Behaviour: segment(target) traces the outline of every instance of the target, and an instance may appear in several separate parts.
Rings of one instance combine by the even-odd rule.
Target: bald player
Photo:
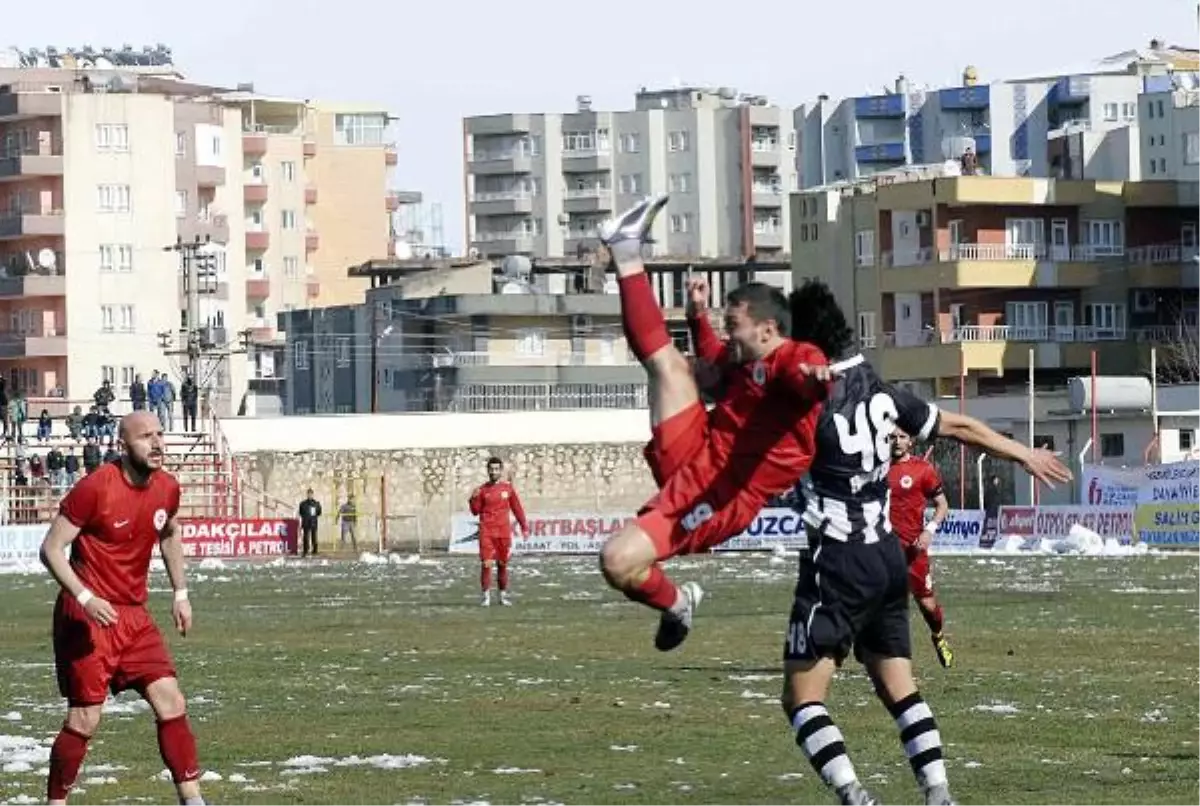
[[[161,635],[146,606],[148,573],[153,548],[157,542],[174,592],[172,615],[176,629],[185,637],[192,624],[181,541],[174,521],[180,504],[180,483],[162,468],[164,453],[163,429],[155,414],[140,410],[121,419],[119,435],[121,453],[119,461],[106,464],[76,484],[62,502],[41,548],[41,560],[61,587],[53,615],[53,643],[59,690],[67,701],[67,717],[51,749],[47,794],[50,804],[64,803],[81,767],[90,740],[97,729],[108,691],[136,690],[154,710],[160,753],[175,785],[181,804],[203,804],[198,781],[200,774],[195,740],[186,715],[186,703],[177,681],[175,668]]]

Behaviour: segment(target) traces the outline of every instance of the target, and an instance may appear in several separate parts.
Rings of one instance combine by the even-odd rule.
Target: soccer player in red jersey
[[[787,339],[790,317],[787,298],[777,289],[761,283],[750,283],[728,293],[724,319],[729,341],[723,345],[710,328],[706,315],[707,289],[702,283],[691,282],[689,319],[700,357],[720,370],[724,394],[710,414],[703,406],[689,360],[673,345],[640,254],[655,219],[667,202],[666,194],[643,201],[605,225],[600,236],[617,270],[623,322],[628,346],[648,372],[652,437],[645,454],[660,491],[641,508],[638,517],[606,542],[601,553],[601,569],[608,583],[631,599],[662,612],[654,645],[663,652],[679,646],[690,631],[693,612],[704,592],[693,582],[677,587],[664,573],[659,563],[671,557],[704,552],[738,534],[751,523],[769,497],[786,491],[806,471],[814,451],[813,432],[825,387],[809,375],[812,367],[828,364],[817,347]]]
[[[508,595],[508,565],[512,549],[512,539],[510,515],[515,518],[524,537],[528,537],[529,531],[526,516],[516,491],[511,482],[502,478],[504,467],[501,459],[492,456],[487,463],[488,482],[475,489],[469,500],[469,507],[472,514],[479,517],[479,549],[481,565],[480,582],[482,593],[481,605],[486,607],[491,605],[490,593],[493,563],[495,562],[500,605],[509,606],[513,603]]]
[[[154,413],[138,411],[124,417],[120,425],[121,459],[103,466],[76,484],[64,499],[41,548],[41,560],[61,587],[53,615],[53,642],[59,689],[69,705],[65,722],[51,749],[48,786],[49,803],[65,803],[96,729],[109,691],[136,690],[155,712],[160,755],[173,778],[181,804],[203,804],[198,781],[200,773],[195,739],[188,723],[185,703],[170,654],[146,606],[148,573],[153,547],[157,542],[174,592],[172,614],[175,627],[185,637],[192,625],[182,547],[174,520],[181,500],[178,480],[162,469],[164,447],[162,427]]]
[[[910,435],[898,428],[891,435],[892,464],[888,473],[888,485],[890,494],[889,517],[893,530],[901,542],[908,565],[908,580],[909,588],[931,632],[933,644],[940,664],[947,669],[953,665],[953,654],[943,634],[944,615],[933,588],[929,550],[936,534],[950,511],[939,472],[929,461],[912,454],[913,439]],[[934,517],[925,523],[925,510],[931,500],[935,507]]]

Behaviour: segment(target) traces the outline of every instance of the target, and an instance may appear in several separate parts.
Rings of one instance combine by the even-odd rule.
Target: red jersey
[[[723,467],[725,479],[743,490],[766,498],[789,490],[808,470],[816,453],[815,438],[816,422],[826,390],[825,385],[799,371],[799,365],[823,366],[828,364],[826,356],[814,345],[787,339],[764,359],[743,363],[729,360],[727,348],[716,335],[706,317],[689,317],[699,357],[721,368],[724,394],[709,415],[714,464]]]
[[[118,461],[104,465],[75,484],[59,506],[61,514],[81,530],[71,548],[71,566],[85,586],[101,598],[118,605],[143,605],[148,598],[147,583],[152,551],[169,519],[176,515],[180,502],[180,486],[174,476],[163,470],[153,472],[146,487],[135,487],[126,478]]]
[[[472,494],[469,503],[471,514],[479,516],[480,539],[511,539],[510,511],[517,521],[523,532],[528,534],[528,526],[526,516],[516,491],[512,484],[506,481],[487,482]]]
[[[923,530],[925,523],[924,514],[929,500],[943,493],[943,483],[937,470],[932,464],[922,458],[910,456],[906,459],[892,464],[888,474],[888,484],[890,492],[890,502],[889,519],[897,536],[907,545],[915,542]]]

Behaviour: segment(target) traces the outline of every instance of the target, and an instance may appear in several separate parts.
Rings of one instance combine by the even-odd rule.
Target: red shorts
[[[92,621],[73,597],[61,593],[55,607],[53,621],[53,642],[59,691],[72,707],[103,704],[110,690],[114,694],[127,689],[142,692],[157,679],[176,677],[176,671],[163,639],[148,610],[143,606],[112,605],[118,614],[117,624],[106,628]]]
[[[512,553],[512,537],[486,537],[480,536],[479,551],[481,562],[497,562],[507,564]]]
[[[653,428],[652,437],[644,452],[660,491],[638,513],[637,524],[653,540],[659,561],[676,556],[705,552],[729,539],[746,528],[758,514],[765,501],[760,495],[742,492],[726,482],[720,483],[726,467],[716,464],[710,450],[710,431],[707,412],[702,404],[696,403]]]
[[[916,549],[915,544],[904,544],[905,557],[908,563],[908,574],[909,588],[913,596],[920,599],[934,596],[934,590],[932,581],[930,556],[927,550]]]

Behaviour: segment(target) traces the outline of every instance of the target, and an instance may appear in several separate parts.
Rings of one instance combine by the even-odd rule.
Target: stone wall
[[[513,481],[527,512],[602,512],[633,513],[654,492],[654,483],[643,458],[643,443],[629,444],[524,445],[499,448],[436,448],[383,451],[312,451],[293,453],[266,451],[236,455],[235,460],[243,497],[243,512],[248,517],[292,515],[309,486],[323,506],[322,543],[330,546],[337,538],[336,510],[351,490],[358,502],[360,546],[377,542],[384,525],[389,545],[399,548],[439,548],[448,544],[450,515],[467,511],[467,498],[486,478],[486,459],[499,455],[513,474]]]

